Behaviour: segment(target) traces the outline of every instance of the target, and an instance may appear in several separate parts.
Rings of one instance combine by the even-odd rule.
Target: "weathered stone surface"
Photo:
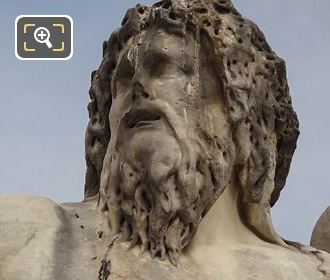
[[[48,199],[32,197],[16,196],[0,196],[0,280],[59,280],[124,279],[130,280],[143,279],[148,280],[155,279],[159,280],[192,279],[247,279],[251,277],[262,280],[267,279],[327,279],[322,272],[327,270],[330,264],[329,256],[304,246],[306,253],[291,249],[284,249],[278,246],[264,243],[265,246],[261,246],[242,244],[228,244],[222,243],[222,251],[213,250],[206,244],[202,246],[201,251],[197,255],[184,252],[177,268],[168,262],[152,259],[148,253],[141,254],[139,248],[128,249],[129,243],[120,243],[117,236],[102,230],[108,228],[102,224],[102,217],[96,209],[98,203],[92,202],[62,204],[58,205]]]
[[[86,156],[87,162],[86,197],[100,193],[100,209],[108,214],[111,227],[132,241],[132,246],[140,244],[154,256],[168,257],[175,264],[182,249],[189,244],[196,231],[201,220],[231,181],[239,193],[240,214],[254,231],[265,239],[285,247],[285,242],[276,234],[270,220],[270,206],[275,204],[285,183],[299,133],[297,117],[292,107],[286,77],[285,62],[272,51],[263,34],[254,23],[242,17],[229,1],[202,0],[196,1],[169,0],[159,2],[152,7],[138,6],[128,11],[122,23],[122,27],[112,34],[109,41],[104,44],[104,56],[100,67],[92,76],[90,112],[90,121],[86,136]],[[102,129],[108,130],[106,134],[102,133]]]
[[[14,280],[27,279],[31,280],[84,279],[97,279],[100,263],[107,245],[106,233],[102,239],[97,235],[100,217],[95,209],[95,203],[66,204],[58,205],[51,201],[44,198],[17,196],[0,196],[0,280]]]
[[[86,202],[57,205],[48,200],[37,198],[0,196],[0,279],[48,280],[97,279],[102,280],[171,279],[210,279],[299,280],[330,279],[329,254],[309,247],[282,239],[276,232],[271,222],[271,206],[275,204],[286,181],[299,132],[297,117],[293,109],[286,78],[285,63],[271,50],[262,33],[255,24],[240,15],[229,0],[164,0],[151,7],[139,5],[127,12],[121,26],[103,46],[103,58],[100,68],[92,74],[91,99],[89,106],[90,120],[86,135],[86,155],[87,167],[85,191]]]
[[[330,253],[330,207],[326,209],[326,210],[321,216],[314,228],[313,233],[311,239],[311,246],[312,246],[316,248],[327,252]]]

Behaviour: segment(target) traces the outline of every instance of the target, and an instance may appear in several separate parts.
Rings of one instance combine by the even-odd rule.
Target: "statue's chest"
[[[318,263],[311,256],[299,254],[292,254],[285,251],[272,253],[267,249],[264,253],[261,249],[253,250],[238,250],[229,257],[224,258],[220,255],[211,255],[203,261],[183,257],[179,263],[178,268],[165,261],[151,259],[147,253],[140,255],[137,249],[129,250],[125,249],[121,246],[115,246],[106,259],[107,263],[107,270],[108,278],[101,278],[99,279],[118,280],[178,280],[238,280],[236,279],[257,280],[273,279],[280,280],[311,280],[322,279],[322,274],[317,267]]]

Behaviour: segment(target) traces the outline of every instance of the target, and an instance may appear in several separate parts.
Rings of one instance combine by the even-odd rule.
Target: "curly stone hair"
[[[103,60],[98,70],[93,72],[90,93],[91,102],[88,106],[90,120],[86,134],[86,158],[87,166],[85,190],[85,199],[98,195],[103,161],[110,139],[109,112],[112,100],[110,87],[112,76],[117,64],[122,49],[133,42],[135,37],[143,30],[147,30],[149,26],[157,26],[180,36],[185,36],[185,32],[192,32],[197,42],[210,44],[214,58],[214,66],[221,82],[229,121],[232,128],[232,137],[236,147],[236,160],[232,163],[237,169],[238,179],[241,186],[241,212],[250,227],[255,228],[262,238],[284,245],[275,235],[271,226],[269,210],[277,201],[283,188],[284,188],[299,134],[299,122],[293,109],[286,77],[285,62],[272,51],[263,34],[253,22],[241,16],[229,0],[164,0],[150,7],[138,5],[128,11],[122,22],[122,26],[113,33],[108,41],[103,43]]]

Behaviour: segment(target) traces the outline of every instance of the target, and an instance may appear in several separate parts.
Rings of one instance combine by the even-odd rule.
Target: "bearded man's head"
[[[284,62],[272,51],[258,27],[238,13],[229,0],[166,0],[149,7],[139,5],[129,10],[122,23],[122,27],[113,33],[103,46],[103,60],[99,69],[92,74],[91,101],[89,105],[90,121],[86,136],[86,152],[87,168],[85,192],[86,199],[99,194],[99,208],[108,214],[110,225],[115,232],[122,232],[122,238],[151,251],[152,256],[169,257],[174,264],[182,249],[191,241],[201,220],[228,185],[234,182],[239,185],[240,193],[238,207],[243,219],[262,238],[275,243],[282,242],[271,227],[270,208],[277,200],[286,180],[299,133],[297,118],[292,108],[287,82]]]

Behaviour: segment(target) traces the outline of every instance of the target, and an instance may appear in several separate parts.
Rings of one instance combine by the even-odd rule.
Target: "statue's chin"
[[[181,160],[181,150],[175,138],[162,130],[146,129],[137,130],[132,136],[126,138],[120,149],[119,153],[123,156],[123,160],[132,164],[137,168],[142,168],[150,170],[150,173],[155,174],[166,173],[172,169],[177,168]]]

